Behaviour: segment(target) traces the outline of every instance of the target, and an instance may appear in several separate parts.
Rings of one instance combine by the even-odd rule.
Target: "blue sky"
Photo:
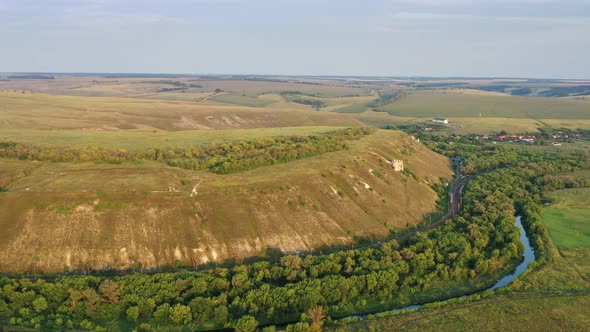
[[[427,76],[499,76],[522,77],[590,78],[590,0],[367,0],[363,1],[289,0],[0,0],[0,71],[204,73],[330,75]]]

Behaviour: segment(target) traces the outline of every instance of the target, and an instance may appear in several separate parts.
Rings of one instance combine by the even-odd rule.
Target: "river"
[[[535,259],[534,251],[531,246],[528,238],[521,221],[521,217],[517,216],[515,219],[515,224],[520,232],[520,240],[524,247],[523,260],[516,268],[514,272],[503,277],[490,288],[474,294],[480,294],[486,291],[494,290],[508,285],[524,272]],[[416,304],[401,308],[397,308],[385,311],[380,313],[396,312],[413,309],[417,309],[421,308],[426,304]],[[348,318],[351,319],[364,319],[368,317],[366,315],[353,315],[342,318],[344,319]],[[443,301],[459,298],[465,298],[466,295],[447,299]],[[373,314],[379,314],[378,312]]]

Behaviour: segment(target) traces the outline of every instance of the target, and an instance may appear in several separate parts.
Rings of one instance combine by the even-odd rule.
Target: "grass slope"
[[[223,176],[205,172],[191,172],[154,162],[116,165],[84,163],[62,164],[7,160],[0,161],[5,186],[9,191],[0,194],[0,271],[24,271],[39,256],[39,268],[49,271],[77,268],[91,263],[94,268],[127,268],[140,261],[146,268],[173,264],[177,261],[203,263],[263,254],[267,248],[276,248],[288,252],[311,250],[325,245],[348,244],[357,236],[385,237],[391,227],[401,227],[421,221],[424,215],[433,211],[436,196],[429,183],[452,176],[447,159],[434,153],[401,132],[383,130],[352,143],[350,149],[286,163]],[[383,159],[402,159],[416,177],[396,173]]]
[[[341,128],[342,127],[318,126],[303,126],[301,127],[289,127],[242,129],[212,130],[155,131],[135,130],[118,130],[108,131],[86,130],[32,130],[0,129],[0,141],[9,141],[36,145],[80,148],[88,146],[100,147],[112,149],[126,149],[130,151],[144,151],[151,148],[198,146],[216,142],[223,142],[235,140],[278,136],[318,134]]]

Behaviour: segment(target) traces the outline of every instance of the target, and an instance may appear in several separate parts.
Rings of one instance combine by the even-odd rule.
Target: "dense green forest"
[[[518,231],[514,224],[514,215],[520,213],[538,258],[536,265],[543,263],[547,232],[539,216],[539,206],[548,191],[564,187],[583,185],[577,182],[569,183],[555,173],[590,168],[590,158],[585,152],[547,152],[490,145],[483,147],[468,143],[450,144],[442,142],[426,141],[427,145],[449,157],[464,156],[463,172],[473,176],[465,189],[463,211],[442,226],[399,243],[394,238],[369,248],[347,250],[321,255],[289,255],[275,259],[230,267],[214,266],[195,272],[132,274],[114,277],[94,276],[66,276],[54,279],[40,279],[0,277],[0,322],[6,326],[49,330],[72,329],[95,330],[197,330],[232,327],[239,331],[254,331],[257,326],[292,322],[287,331],[320,331],[322,322],[352,314],[381,311],[397,305],[407,305],[431,293],[430,301],[443,299],[445,295],[436,291],[452,284],[479,284],[481,289],[495,282],[488,277],[503,273],[517,264],[522,252]],[[262,145],[267,152],[273,145]],[[219,147],[223,151],[234,151]]]
[[[223,174],[291,161],[330,152],[348,149],[347,141],[359,139],[374,132],[374,128],[364,127],[358,127],[331,131],[320,135],[298,136],[283,136],[244,140],[221,143],[216,143],[201,147],[150,149],[143,152],[131,152],[124,149],[112,150],[94,147],[88,147],[81,149],[58,147],[36,146],[11,142],[0,142],[0,157],[17,159],[59,162],[88,161],[104,161],[114,163],[119,163],[123,161],[150,160],[159,160],[164,161],[169,165],[194,170],[207,169],[214,173]]]

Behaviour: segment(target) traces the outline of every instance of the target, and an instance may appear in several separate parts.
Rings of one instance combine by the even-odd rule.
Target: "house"
[[[497,136],[498,140],[501,140],[502,141],[506,139],[506,134],[500,134]]]
[[[428,132],[430,132],[434,129],[431,127],[425,127],[424,130]]]
[[[396,172],[400,172],[404,170],[404,165],[403,160],[391,160],[390,162]]]
[[[535,136],[527,135],[523,137],[522,138],[521,140],[528,143],[533,143],[535,139]]]
[[[444,118],[436,117],[437,118],[433,118],[432,122],[434,123],[449,124],[448,119]]]

